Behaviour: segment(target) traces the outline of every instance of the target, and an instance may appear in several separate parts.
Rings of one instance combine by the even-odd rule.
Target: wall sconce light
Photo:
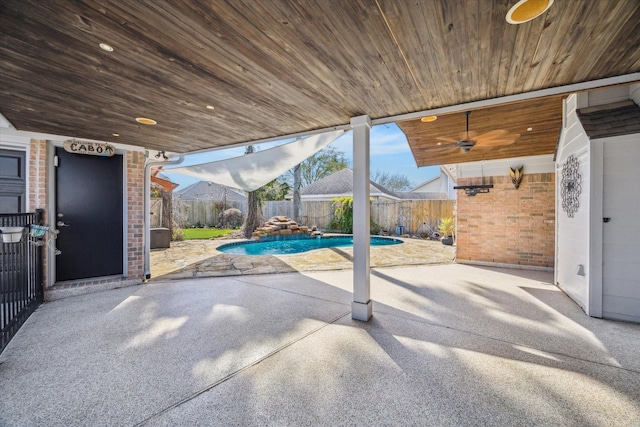
[[[576,274],[583,277],[587,274],[585,272],[584,265],[583,264],[579,264],[577,267],[577,269]]]
[[[158,152],[155,156],[156,159],[159,159],[161,157],[164,159],[162,160],[166,160],[170,159],[166,156],[165,151],[158,151]]]

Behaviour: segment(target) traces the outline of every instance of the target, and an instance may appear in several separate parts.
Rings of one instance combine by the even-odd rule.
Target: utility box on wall
[[[171,231],[167,228],[150,228],[150,249],[160,249],[169,248],[171,239]]]

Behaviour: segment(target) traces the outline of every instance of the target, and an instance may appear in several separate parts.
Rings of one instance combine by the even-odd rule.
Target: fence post
[[[44,295],[44,268],[43,249],[43,245],[35,245],[36,257],[36,270],[35,279],[36,295],[38,302],[42,302]],[[37,225],[44,225],[44,209],[36,209],[35,221]],[[47,236],[47,240],[51,237]]]

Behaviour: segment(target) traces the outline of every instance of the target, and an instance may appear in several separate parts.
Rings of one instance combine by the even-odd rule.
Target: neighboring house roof
[[[440,179],[440,177],[441,176],[437,175],[422,183],[413,188],[414,189],[409,190],[410,192],[414,192],[418,191],[418,189],[435,181]]]
[[[301,197],[322,196],[332,197],[353,194],[353,172],[350,168],[345,168],[326,177],[304,187],[300,191]],[[398,198],[394,193],[386,189],[377,183],[370,181],[370,196],[375,197],[386,197],[394,199]]]
[[[394,192],[393,194],[397,197],[404,200],[447,200],[447,193],[439,192],[418,192],[410,191],[408,192]]]
[[[198,182],[176,192],[183,200],[212,200],[221,201],[225,199],[225,189],[226,191],[226,200],[242,202],[247,200],[247,196],[238,192],[237,190],[218,184],[212,182],[198,181]]]
[[[582,125],[590,139],[609,137],[640,133],[640,107],[632,101],[583,109],[581,109],[577,112]]]

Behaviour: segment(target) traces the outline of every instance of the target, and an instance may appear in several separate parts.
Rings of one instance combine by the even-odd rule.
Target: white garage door
[[[640,322],[640,191],[638,186],[640,182],[640,138],[626,138],[622,141],[604,142],[604,176],[603,215],[605,219],[603,226],[603,317],[620,319]]]

